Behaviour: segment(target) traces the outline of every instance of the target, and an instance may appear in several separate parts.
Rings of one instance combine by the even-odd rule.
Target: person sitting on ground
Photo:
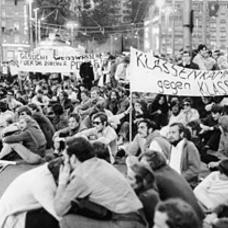
[[[101,159],[95,158],[93,147],[89,141],[82,137],[75,137],[67,147],[64,153],[64,165],[61,165],[57,189],[54,201],[54,207],[57,214],[63,218],[60,222],[60,227],[75,227],[76,223],[78,228],[92,227],[96,224],[97,227],[103,228],[115,226],[116,227],[133,227],[144,228],[145,224],[141,210],[142,208],[142,204],[127,181],[121,173],[115,169],[112,165]],[[112,214],[111,218],[107,221],[100,221],[97,219],[92,219],[88,217],[75,214],[68,214],[73,201],[81,199],[86,197],[94,203],[108,209]]]
[[[86,127],[81,123],[81,119],[80,115],[76,113],[73,113],[69,115],[68,126],[68,127],[61,129],[54,133],[53,140],[57,137],[67,137],[72,136],[86,129]]]
[[[198,182],[198,180],[201,164],[201,162],[199,152],[193,142],[192,142],[187,139],[185,134],[186,130],[183,124],[181,123],[174,123],[170,125],[169,132],[169,141],[172,145],[169,158],[169,165],[186,179],[193,188]]]
[[[96,104],[100,103],[104,103],[105,99],[101,97],[99,93],[100,93],[99,88],[97,87],[92,87],[91,90],[91,98],[86,102],[78,106],[77,110],[80,114],[82,116],[82,120],[83,119],[92,112],[92,111],[96,105]]]
[[[183,177],[183,176],[178,173],[169,166],[166,159],[163,155],[162,153],[156,151],[150,150],[149,149],[146,153],[142,154],[142,156],[138,159],[146,166],[150,165],[149,166],[154,172],[155,177],[156,181],[156,185],[158,189],[159,195],[161,200],[165,200],[175,198],[179,198],[185,201],[191,205],[197,213],[198,216],[200,220],[203,220],[204,216],[204,214],[198,203],[196,198],[191,187],[190,187],[188,183]]]
[[[0,199],[0,228],[8,228],[12,227],[19,228],[59,228],[59,222],[60,218],[55,212],[53,203],[56,189],[56,184],[54,180],[53,176],[48,167],[48,163],[44,164],[34,168],[21,174],[13,180],[10,184],[6,189]]]
[[[215,154],[218,159],[218,161],[213,161],[208,164],[209,168],[214,169],[219,165],[220,161],[221,161],[228,158],[228,115],[223,115],[225,116],[220,117],[219,122],[221,132],[222,132],[220,137],[219,146],[217,153]]]
[[[210,149],[216,151],[218,150],[219,143],[221,132],[221,131],[219,128],[219,120],[223,114],[223,106],[221,106],[217,104],[213,104],[211,110],[211,114],[207,117],[200,122],[202,122],[200,126],[202,129],[202,131],[200,133],[205,145],[205,147],[208,151]]]
[[[13,119],[13,120],[15,119],[15,115],[14,112],[10,111],[8,108],[8,106],[6,102],[0,101],[0,138],[2,137],[2,133],[1,133],[3,130],[7,125],[7,120],[9,119]]]
[[[28,115],[32,117],[39,125],[40,128],[44,134],[47,142],[46,149],[50,149],[53,148],[53,143],[52,138],[54,134],[55,130],[53,125],[49,119],[40,111],[40,107],[35,104],[30,104],[27,106],[22,106],[17,109],[18,118],[19,117],[23,115]]]
[[[93,127],[89,129],[87,129],[74,135],[73,137],[83,136],[87,137],[90,141],[99,141],[104,143],[109,146],[112,156],[115,156],[117,152],[117,143],[116,145],[117,139],[117,135],[115,131],[112,127],[108,125],[108,118],[106,114],[101,112],[94,114],[92,118]]]
[[[140,156],[140,154],[143,154],[146,150],[146,148],[154,149],[162,153],[165,153],[165,155],[168,159],[171,147],[171,146],[167,140],[161,136],[157,130],[157,126],[155,122],[148,120],[150,119],[144,119],[138,122],[138,133],[135,137],[133,141],[129,145],[127,149],[127,154],[129,155]]]
[[[112,163],[111,162],[110,150],[109,150],[108,146],[101,142],[96,141],[92,143],[92,144],[94,151],[96,157],[104,160],[108,162],[108,163]]]
[[[9,136],[3,137],[3,147],[0,153],[0,159],[2,159],[7,155],[14,151],[26,162],[31,164],[38,163],[42,161],[42,157],[44,156],[46,147],[46,140],[44,135],[42,131],[38,125],[36,121],[29,116],[25,115],[24,115],[20,117],[19,122],[19,127],[21,130],[19,134],[14,134]]]
[[[42,107],[43,109],[43,107],[47,107],[49,103],[50,99],[45,95],[44,95],[42,90],[40,89],[38,89],[36,95],[31,99],[31,103],[33,103]]]
[[[159,228],[189,228],[200,228],[202,227],[200,222],[195,211],[194,210],[189,204],[180,199],[170,199],[163,202],[161,202],[157,205],[154,218],[154,227]]]
[[[153,228],[153,223],[155,207],[160,200],[159,193],[158,195],[155,177],[153,172],[150,168],[145,166],[143,163],[138,162],[133,164],[129,164],[128,167],[127,176],[130,183],[143,205],[144,212],[149,225],[149,228]],[[127,160],[126,163],[128,163]]]
[[[56,131],[57,131],[64,128],[68,126],[68,116],[64,111],[62,105],[58,103],[52,103],[54,104],[49,104],[47,108],[47,117],[49,118],[53,125]]]
[[[225,202],[228,202],[228,159],[227,159],[220,162],[218,168],[219,171],[215,171],[208,175],[194,190],[194,192],[197,198],[204,207],[205,209],[210,211],[221,204]]]
[[[169,108],[166,96],[164,95],[158,94],[155,98],[153,102],[152,103],[148,105],[148,112],[151,120],[152,119],[159,127],[159,128],[167,125],[168,121],[168,114]]]
[[[22,103],[15,99],[14,92],[12,90],[8,90],[7,93],[7,94],[6,98],[4,102],[6,102],[8,106],[9,110],[14,111],[15,111],[16,108],[22,106]]]
[[[183,108],[180,112],[178,116],[178,122],[179,122],[185,125],[190,122],[195,120],[199,120],[200,117],[198,111],[196,109],[192,108],[192,100],[189,98],[185,98],[183,101]]]

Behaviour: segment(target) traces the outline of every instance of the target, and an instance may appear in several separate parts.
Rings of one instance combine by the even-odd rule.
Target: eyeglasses
[[[190,103],[184,103],[183,106],[190,106]]]
[[[94,121],[93,124],[94,125],[98,125],[102,123],[98,121]]]

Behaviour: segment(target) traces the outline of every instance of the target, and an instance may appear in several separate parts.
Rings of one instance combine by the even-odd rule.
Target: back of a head
[[[165,213],[168,217],[166,222],[169,228],[200,228],[200,222],[198,217],[191,205],[180,199],[174,199],[176,198],[172,199],[171,199],[164,201],[161,202],[157,205],[156,210],[162,213]]]
[[[57,115],[62,115],[64,112],[62,105],[58,103],[54,104],[53,104],[52,108],[54,113]]]
[[[25,112],[27,115],[31,116],[32,114],[30,108],[27,106],[22,106],[18,108],[17,111],[18,115],[20,115],[20,114]]]
[[[73,155],[75,155],[77,159],[81,162],[83,162],[91,158],[95,157],[94,150],[92,145],[86,138],[82,137],[76,137],[67,143],[67,153],[69,156],[70,157]]]
[[[145,158],[145,159],[149,165],[151,169],[155,171],[167,165],[166,159],[164,155],[160,152],[151,150],[147,150],[146,152],[141,155],[140,159]]]
[[[104,143],[96,141],[96,143],[95,141],[92,145],[94,150],[95,156],[108,162],[111,163],[109,149]]]
[[[140,181],[141,180],[144,186],[144,188],[148,188],[149,186],[154,188],[155,182],[155,177],[153,171],[149,168],[147,167],[143,164],[139,162],[138,162],[136,163],[135,163],[130,167],[133,172],[135,173],[136,177],[136,179]]]

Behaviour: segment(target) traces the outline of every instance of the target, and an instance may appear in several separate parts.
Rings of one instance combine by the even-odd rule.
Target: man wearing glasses
[[[180,122],[185,125],[186,125],[190,122],[192,121],[199,120],[200,117],[198,111],[195,109],[191,107],[192,103],[192,100],[189,98],[185,98],[183,101],[183,108],[180,113],[178,118],[178,122]]]
[[[112,127],[108,125],[108,118],[106,114],[101,112],[97,113],[93,116],[92,121],[93,127],[89,129],[83,131],[73,136],[74,137],[83,136],[87,137],[90,141],[99,141],[109,146],[112,156],[115,156],[117,151],[117,135],[115,131]]]

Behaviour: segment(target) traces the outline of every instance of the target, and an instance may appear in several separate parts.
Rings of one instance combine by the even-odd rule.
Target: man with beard
[[[183,175],[183,176],[189,183],[193,188],[198,182],[198,177],[200,169],[201,162],[199,153],[197,149],[193,143],[185,138],[185,134],[186,130],[183,124],[179,123],[174,123],[170,125],[169,132],[169,141],[172,145],[172,146],[169,159],[169,165],[175,170],[179,173]]]
[[[162,137],[157,129],[156,123],[147,119],[141,119],[143,120],[139,121],[137,126],[138,128],[138,132],[133,141],[129,146],[127,149],[127,153],[130,155],[139,156],[143,153],[148,149],[152,149],[164,154],[164,156],[168,159],[171,146],[167,140],[163,137]]]

